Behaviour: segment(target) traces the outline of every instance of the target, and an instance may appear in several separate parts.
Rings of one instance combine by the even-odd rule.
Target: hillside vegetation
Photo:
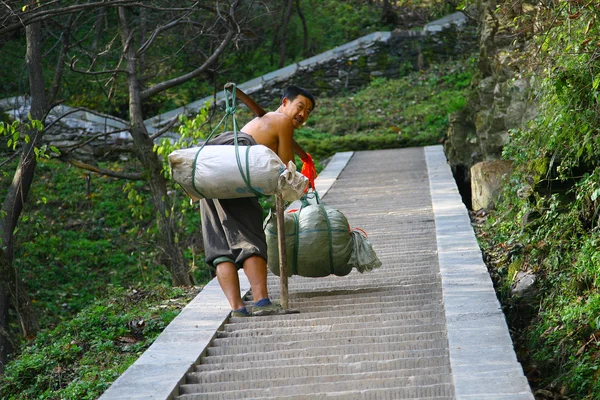
[[[23,217],[32,224],[23,224],[19,237],[21,249],[17,255],[17,266],[28,278],[36,308],[42,317],[43,333],[25,346],[23,353],[8,365],[4,377],[0,378],[0,397],[10,399],[94,399],[149,346],[162,329],[197,291],[168,288],[169,276],[159,265],[153,245],[153,223],[147,187],[128,184],[106,177],[92,177],[90,185],[86,185],[87,174],[73,167],[66,167],[58,161],[51,160],[41,163],[37,181],[30,200],[32,206]],[[378,79],[356,94],[330,98],[320,98],[318,108],[298,135],[299,142],[322,160],[340,151],[437,144],[444,137],[448,113],[464,107],[474,64],[472,59],[435,66],[427,71],[416,72],[399,80]],[[181,216],[182,240],[189,242],[187,255],[196,266],[195,274],[199,287],[209,279],[208,269],[202,258],[199,213],[195,205]],[[350,104],[363,104],[362,111],[358,113],[347,112]],[[183,192],[173,184],[173,195],[184,199]],[[240,113],[240,122],[250,117]],[[270,200],[265,198],[264,207],[270,207]],[[9,182],[4,178],[0,183],[4,186]]]
[[[32,189],[16,236],[14,266],[27,283],[31,298],[40,320],[41,332],[35,337],[22,338],[14,344],[16,350],[0,381],[0,398],[12,399],[95,399],[148,347],[159,333],[210,278],[203,256],[198,207],[190,204],[183,192],[171,181],[169,194],[178,206],[177,223],[186,258],[192,266],[196,288],[169,288],[170,279],[161,262],[156,244],[156,227],[149,187],[141,181],[128,182],[90,173],[54,160],[40,159]],[[442,140],[447,124],[447,114],[464,106],[471,79],[474,59],[466,58],[460,61],[435,66],[430,70],[417,72],[398,80],[377,79],[358,93],[345,93],[333,98],[321,98],[307,125],[298,132],[298,141],[316,158],[318,166],[337,151],[434,144]],[[316,53],[370,32],[387,28],[380,20],[379,2],[326,2],[332,14],[305,13],[315,18],[314,27],[331,26],[342,16],[339,37],[322,37],[322,46],[313,48]],[[118,111],[118,95],[109,104],[100,92],[88,97],[88,90],[72,90],[71,101],[105,111]],[[413,20],[439,17],[447,10],[448,4],[436,9],[436,2],[413,4],[406,2]],[[4,165],[0,180],[0,194],[4,195],[11,183],[15,160]],[[230,69],[222,72],[240,81],[252,77],[246,63],[236,69],[233,62]],[[161,102],[160,107],[171,107],[192,100],[185,91],[170,93],[170,103]],[[274,64],[264,61],[270,57],[265,46],[256,46],[257,61],[265,62],[265,73]],[[130,172],[134,166],[122,161],[99,166]],[[238,118],[242,125],[251,116],[240,110]],[[269,198],[261,200],[266,213],[271,206]],[[4,79],[15,83],[16,77],[5,78],[9,72],[3,69]],[[16,332],[19,328],[13,324],[10,328]],[[75,79],[68,85],[79,85]]]
[[[511,327],[518,354],[538,400],[565,399],[595,400],[600,398],[600,11],[595,0],[546,2],[504,1],[492,4],[468,2],[490,8],[510,25],[496,28],[513,32],[514,40],[523,44],[504,57],[518,64],[518,78],[528,78],[534,89],[531,100],[538,105],[538,118],[511,132],[502,157],[514,163],[497,208],[476,214],[474,220],[483,252]],[[156,228],[148,188],[142,183],[129,183],[85,172],[53,160],[41,161],[17,236],[15,267],[26,280],[42,327],[40,335],[13,344],[17,350],[0,380],[1,399],[95,399],[148,347],[159,333],[210,278],[203,260],[198,210],[173,183],[169,193],[181,207],[178,224],[197,286],[189,289],[169,287],[169,276],[161,265],[155,243]],[[320,99],[306,126],[297,132],[297,139],[322,165],[334,152],[436,144],[443,140],[449,113],[465,108],[478,84],[477,58],[467,56],[462,60],[433,66],[396,80],[375,79],[361,91]],[[303,30],[299,20],[293,18],[289,29],[294,44],[289,47],[288,62],[317,53],[373,31],[391,27],[380,19],[380,1],[303,1],[305,16],[315,34],[305,54],[299,46]],[[264,24],[253,31],[259,39],[246,42],[222,61],[221,78],[241,82],[277,67],[274,25]],[[88,84],[72,78],[65,89],[71,102],[123,116],[124,98],[80,89]],[[149,111],[164,111],[202,96],[213,85],[207,77],[167,93],[147,105]],[[398,25],[408,27],[408,20],[426,20],[453,11],[454,2],[405,2]],[[6,94],[22,94],[21,65],[12,57],[0,73]],[[511,295],[520,272],[536,276],[535,294],[526,300]],[[7,162],[1,170],[0,195],[7,191],[13,165]],[[2,51],[18,53],[22,45],[15,41],[3,45]],[[239,117],[241,124],[251,117],[240,110]],[[132,167],[123,161],[115,166],[126,171]],[[271,207],[270,199],[262,199],[265,212]]]
[[[524,47],[510,56],[519,63],[522,76],[533,78],[534,88],[533,99],[538,106],[538,116],[525,127],[510,132],[509,142],[504,149],[503,158],[513,161],[514,173],[507,179],[500,204],[479,223],[479,237],[492,273],[497,279],[499,293],[513,329],[514,339],[527,374],[540,399],[600,399],[600,29],[600,10],[596,1],[552,1],[543,5],[525,3],[506,12],[516,2],[506,2],[495,12],[509,14],[511,23],[508,27],[527,39]],[[536,277],[535,291],[525,299],[511,295],[520,272]]]

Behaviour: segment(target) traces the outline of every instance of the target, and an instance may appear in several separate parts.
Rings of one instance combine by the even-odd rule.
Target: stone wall
[[[515,40],[518,36],[508,28],[512,16],[495,13],[493,9],[484,5],[481,9],[479,43],[479,79],[476,89],[464,110],[449,117],[450,125],[444,147],[445,152],[466,205],[470,206],[470,168],[478,162],[497,160],[501,158],[502,150],[508,139],[509,131],[522,126],[536,116],[536,105],[530,100],[532,75],[525,72],[518,56],[529,43]]]
[[[44,143],[57,147],[63,155],[67,155],[83,161],[93,161],[98,159],[109,160],[115,160],[125,156],[133,150],[133,141],[129,132],[129,125],[127,121],[108,115],[101,114],[90,110],[72,108],[64,105],[59,105],[52,109],[47,118],[46,131],[43,138]],[[31,99],[27,97],[15,97],[0,100],[0,110],[4,110],[11,120],[27,120]]]
[[[416,70],[425,68],[432,63],[443,61],[472,52],[475,47],[474,35],[468,36],[471,31],[461,30],[452,25],[449,29],[433,33],[426,31],[405,31],[386,33],[382,32],[380,38],[345,51],[336,51],[332,57],[314,62],[299,62],[294,74],[286,78],[263,82],[262,88],[253,92],[253,96],[262,104],[268,104],[280,96],[284,87],[290,84],[294,84],[307,88],[316,96],[333,96],[345,91],[355,92],[362,88],[373,79],[381,77],[390,78],[398,78]]]

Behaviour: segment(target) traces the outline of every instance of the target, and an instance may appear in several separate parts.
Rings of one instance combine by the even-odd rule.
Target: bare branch
[[[72,71],[88,75],[102,75],[122,73],[126,74],[127,72],[126,70],[118,69],[107,70],[99,71],[92,71],[79,69],[75,68],[75,63],[76,65],[77,59],[73,56],[70,63],[70,67],[71,71]]]
[[[142,174],[120,172],[108,169],[104,169],[97,166],[73,159],[66,159],[65,161],[76,167],[103,175],[121,179],[132,180],[144,180]]]
[[[1,163],[0,164],[0,168],[1,168],[6,164],[8,163],[19,155],[21,154],[21,150],[17,150],[4,161]]]
[[[82,111],[121,123],[127,126],[129,125],[129,122],[114,116],[110,115],[103,114],[97,111],[85,108],[80,107],[74,108],[66,112],[54,121],[49,124],[50,125],[45,126],[44,131],[46,131],[55,124],[65,117],[78,111]],[[48,109],[51,110],[62,102],[56,102]],[[47,111],[49,112],[44,116],[44,120],[46,119],[48,114],[51,111]],[[128,130],[127,128],[122,130]]]
[[[97,134],[93,136],[87,140],[81,143],[71,146],[69,146],[67,150],[62,154],[67,155],[72,151],[82,147],[97,139],[114,134],[122,132],[128,131],[128,129],[118,129],[120,130],[115,130],[103,133]]]
[[[179,7],[167,8],[150,5],[138,0],[101,0],[95,2],[80,4],[40,11],[40,7],[21,13],[14,12],[5,2],[3,2],[12,12],[12,14],[18,21],[0,28],[0,35],[19,29],[37,22],[41,22],[47,19],[54,17],[68,14],[84,10],[88,10],[100,7],[132,7],[132,6],[150,9],[155,11],[168,12],[174,12],[189,11],[190,7]],[[214,12],[214,8],[201,4],[196,3],[192,6],[209,11]],[[43,6],[60,2],[56,1],[51,1]]]
[[[88,9],[92,9],[98,7],[138,6],[144,6],[140,1],[124,0],[112,0],[110,1],[101,1],[92,3],[78,4],[70,6],[41,11],[38,9],[34,9],[31,11],[27,11],[21,14],[14,13],[15,17],[19,18],[19,22],[13,23],[0,29],[0,35],[19,29],[37,22],[41,22],[47,19],[57,16],[64,15]]]
[[[164,25],[157,27],[152,33],[146,42],[141,45],[136,54],[138,56],[144,53],[152,44],[158,35],[158,34],[176,26],[182,23],[192,11],[190,10],[184,15]]]
[[[173,127],[175,126],[178,121],[179,116],[176,116],[164,127],[158,132],[151,136],[150,137],[151,141],[156,139],[168,131]]]
[[[195,70],[167,81],[162,82],[156,85],[146,89],[141,92],[141,98],[146,99],[156,94],[173,87],[188,81],[198,76],[206,70],[209,66],[215,62],[231,41],[235,34],[235,31],[229,31],[219,46],[215,51],[204,63],[204,64]]]

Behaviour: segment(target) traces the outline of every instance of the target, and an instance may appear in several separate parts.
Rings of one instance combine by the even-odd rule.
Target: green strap
[[[293,257],[292,270],[294,275],[299,275],[298,268],[298,262],[299,240],[299,215],[300,211],[297,213],[292,213],[292,215],[294,219],[294,225],[295,229],[294,236],[294,246]]]
[[[311,205],[308,201],[308,194],[301,199],[301,206],[298,212],[292,214],[294,219],[294,248],[292,264],[293,274],[298,275],[298,262],[299,240],[299,222],[300,214],[305,206]],[[330,273],[334,275],[335,271],[333,260],[333,234],[329,217],[325,208],[321,203],[317,192],[313,191],[318,205],[324,214],[327,226],[329,258]]]
[[[231,115],[234,135],[234,142],[236,158],[240,174],[248,190],[257,196],[264,196],[264,194],[253,188],[251,184],[249,162],[249,145],[246,150],[246,172],[244,173],[239,153],[238,134],[238,130],[237,121],[235,115],[236,110],[235,106],[237,86],[232,83],[231,104],[230,102],[229,95],[226,89],[224,89],[225,101],[225,115],[209,135],[206,140],[198,150],[196,153],[192,166],[192,185],[197,194],[206,199],[206,196],[200,192],[195,183],[196,167],[199,154],[213,136],[219,127],[224,123],[225,129],[226,129],[229,115]]]
[[[325,208],[322,204],[319,204],[325,215],[325,220],[327,225],[329,240],[329,257],[330,271],[333,275],[335,271],[333,261],[333,237],[332,232],[331,225],[327,212]]]

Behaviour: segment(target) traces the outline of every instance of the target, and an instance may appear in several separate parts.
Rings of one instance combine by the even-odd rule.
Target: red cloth
[[[315,181],[317,174],[316,168],[313,160],[311,156],[307,153],[306,157],[301,159],[303,163],[302,170],[301,168],[301,173],[309,179],[309,186],[315,189]]]

